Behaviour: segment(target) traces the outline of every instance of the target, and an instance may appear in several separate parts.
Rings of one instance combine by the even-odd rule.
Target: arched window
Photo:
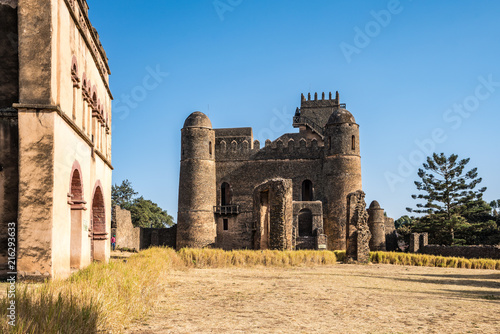
[[[307,209],[303,209],[299,212],[298,216],[299,234],[299,236],[312,236],[312,214],[311,210]]]
[[[209,154],[212,155],[212,143],[210,140],[209,145]]]
[[[352,150],[355,150],[356,148],[356,142],[354,134],[352,137]]]
[[[309,180],[304,180],[302,184],[302,201],[312,201],[313,199],[313,186],[311,181]]]
[[[221,206],[230,205],[231,203],[231,195],[230,186],[228,183],[224,182],[221,186]]]

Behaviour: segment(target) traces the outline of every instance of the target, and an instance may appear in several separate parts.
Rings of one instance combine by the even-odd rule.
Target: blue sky
[[[135,1],[88,0],[90,18],[97,29],[109,59],[112,74],[110,80],[115,100],[113,104],[113,183],[129,179],[140,194],[157,203],[176,218],[180,151],[180,130],[186,117],[192,112],[198,110],[208,114],[215,128],[252,126],[256,140],[275,139],[284,132],[297,132],[291,125],[293,112],[300,104],[300,93],[339,91],[341,100],[353,114],[360,125],[363,189],[367,194],[367,203],[376,198],[391,217],[397,218],[406,213],[405,208],[416,204],[410,197],[415,191],[416,173],[427,153],[435,151],[472,158],[468,167],[476,167],[486,187],[485,200],[500,199],[499,152],[500,126],[500,1],[345,1],[265,0]]]

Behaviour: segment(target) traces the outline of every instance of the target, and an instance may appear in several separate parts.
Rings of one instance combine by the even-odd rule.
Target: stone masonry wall
[[[224,231],[224,238],[217,238],[217,247],[228,249],[237,248],[253,249],[253,201],[252,197],[255,187],[271,179],[282,178],[292,180],[293,196],[293,201],[301,201],[301,189],[303,180],[310,180],[313,185],[313,200],[320,200],[324,199],[322,186],[323,181],[321,161],[313,159],[281,160],[273,160],[227,161],[217,161],[216,177],[217,205],[221,204],[221,184],[226,181],[231,187],[232,194],[231,204],[239,205],[239,214],[230,217],[229,231]],[[217,215],[216,219],[218,232],[222,230],[223,218],[228,218]]]
[[[116,246],[120,248],[126,248],[140,250],[140,235],[141,233],[140,228],[134,228],[131,219],[131,214],[129,210],[122,209],[118,206],[113,207],[112,226],[115,226],[112,230],[112,235],[116,235]]]
[[[432,245],[427,245],[420,248],[420,253],[425,254],[434,255],[438,255],[450,257],[479,258],[500,259],[500,246],[454,246]]]

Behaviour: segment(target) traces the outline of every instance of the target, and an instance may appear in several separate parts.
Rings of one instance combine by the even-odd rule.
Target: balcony
[[[224,215],[234,215],[239,214],[239,205],[225,205],[221,206],[214,206],[213,209],[215,214]]]

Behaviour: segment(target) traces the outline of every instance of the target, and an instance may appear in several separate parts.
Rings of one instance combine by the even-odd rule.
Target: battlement
[[[301,93],[301,108],[325,108],[325,107],[329,108],[338,107],[339,105],[339,95],[337,91],[334,99],[330,91],[327,98],[325,98],[325,92],[322,92],[321,99],[318,98],[318,94],[316,91],[314,94],[314,98],[311,98],[311,93],[308,93],[307,98]]]
[[[237,161],[254,160],[285,159],[320,159],[323,155],[323,144],[314,139],[310,140],[303,138],[297,141],[292,138],[288,140],[277,139],[273,142],[269,139],[265,141],[264,147],[261,148],[260,142],[256,139],[252,144],[246,140],[238,142],[236,139],[229,142],[222,138],[218,138],[215,145],[216,157],[216,161]]]

